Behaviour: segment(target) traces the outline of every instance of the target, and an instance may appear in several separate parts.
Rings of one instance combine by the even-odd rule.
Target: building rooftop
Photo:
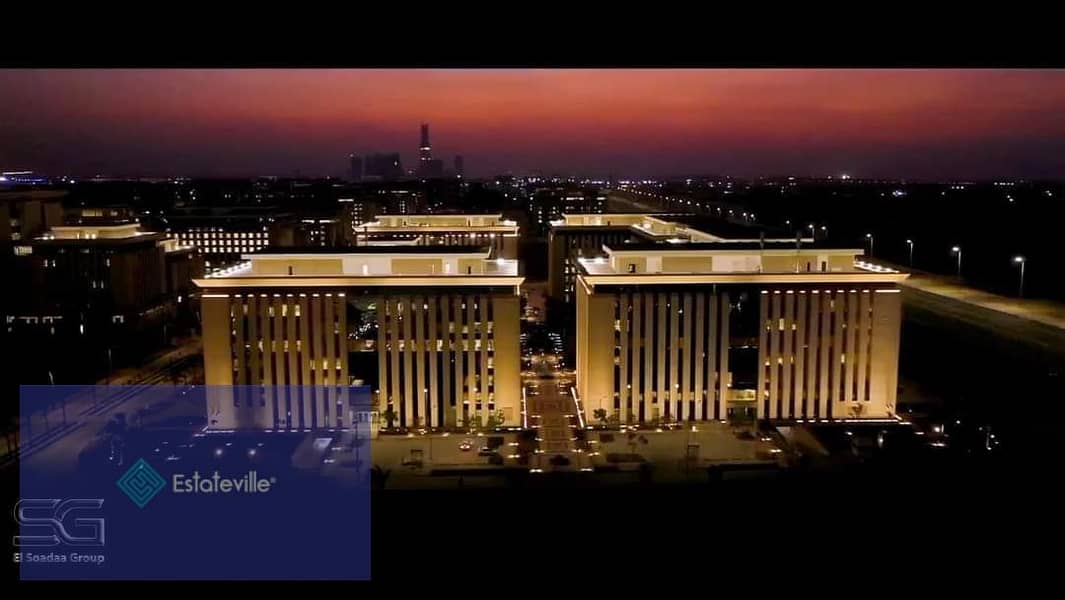
[[[778,228],[754,224],[743,224],[718,218],[703,215],[687,214],[660,217],[684,225],[689,228],[718,237],[730,240],[735,239],[758,239],[762,234],[768,239],[777,238],[784,239],[789,238],[794,239],[794,235]]]
[[[688,242],[664,243],[655,241],[641,242],[635,242],[609,247],[608,252],[633,252],[656,253],[668,252],[679,253],[708,253],[730,251],[787,251],[794,254],[797,250],[802,251],[822,250],[855,254],[861,254],[863,250],[846,248],[820,240],[816,241],[804,241],[797,247],[795,240],[786,241],[775,239],[763,241],[740,241]]]
[[[297,246],[286,247],[282,246],[268,246],[252,253],[246,253],[241,256],[248,258],[265,255],[329,255],[344,256],[367,255],[371,254],[378,255],[423,255],[436,256],[444,254],[489,254],[490,247],[482,245],[449,245],[437,244],[421,245],[398,244],[394,245],[363,245],[347,247]]]
[[[908,275],[895,270],[863,261],[861,249],[835,247],[823,243],[803,244],[798,250],[793,242],[721,242],[668,244],[641,242],[602,247],[607,256],[578,258],[579,272],[588,284],[654,283],[659,282],[684,283],[702,283],[756,281],[794,281],[798,278],[810,282],[890,282],[905,279]]]

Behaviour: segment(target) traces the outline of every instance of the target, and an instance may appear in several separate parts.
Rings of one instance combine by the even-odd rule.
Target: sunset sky
[[[283,175],[346,175],[348,153],[399,151],[407,167],[415,165],[420,121],[431,122],[434,154],[449,167],[455,154],[462,154],[472,177],[530,170],[619,177],[695,174],[761,175],[766,174],[824,175],[847,172],[859,177],[954,178],[1015,177],[1065,177],[1065,70],[301,70],[0,70],[0,169],[62,174],[226,176]]]

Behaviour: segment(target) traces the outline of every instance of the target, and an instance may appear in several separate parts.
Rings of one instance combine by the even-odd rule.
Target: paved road
[[[563,388],[559,388],[559,382],[565,379],[552,376],[542,371],[537,377],[526,377],[524,384],[534,392],[527,394],[527,406],[530,416],[530,425],[536,426],[541,453],[537,455],[538,466],[545,471],[556,470],[575,470],[582,465],[583,455],[575,451],[574,437],[577,424],[576,407],[569,390],[569,382]],[[550,464],[550,459],[560,455],[570,460],[571,464],[567,466],[556,467]]]
[[[1057,302],[1004,297],[962,285],[954,278],[922,272],[914,272],[907,268],[878,260],[872,260],[877,264],[912,273],[910,277],[900,284],[904,306],[908,309],[907,318],[922,319],[922,310],[959,321],[971,326],[982,328],[1011,339],[1022,339],[1052,353],[1065,356],[1065,305]]]
[[[32,415],[30,427],[23,426],[23,431],[32,432],[32,437],[27,435],[20,448],[21,456],[7,455],[0,460],[0,469],[14,464],[16,459],[40,461],[70,469],[76,466],[79,452],[94,441],[100,431],[115,414],[124,413],[130,418],[150,401],[158,398],[160,394],[143,394],[151,385],[171,385],[174,381],[174,377],[194,363],[199,354],[199,340],[190,340],[187,344],[159,355],[142,367],[119,372],[111,380],[114,388],[90,389],[68,398],[65,405],[53,407],[46,416],[39,413]],[[165,412],[153,416],[157,418],[188,413],[197,408],[181,405],[173,405]],[[201,413],[206,407],[198,407]]]

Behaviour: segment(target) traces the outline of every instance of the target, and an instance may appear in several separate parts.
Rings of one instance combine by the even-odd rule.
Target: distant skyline
[[[955,179],[1024,178],[1065,178],[1065,70],[476,70],[0,70],[0,170],[26,169],[58,175],[169,176],[348,176],[350,153],[400,152],[405,168],[416,168],[421,122],[432,124],[433,156],[450,166],[455,155],[463,155],[468,177],[533,172],[624,178],[695,174],[824,176],[845,173],[861,178]]]

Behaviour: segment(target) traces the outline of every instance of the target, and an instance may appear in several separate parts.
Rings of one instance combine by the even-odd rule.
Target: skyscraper
[[[464,175],[464,163],[463,156],[457,154],[454,159],[454,170],[456,174],[460,177]]]
[[[357,182],[362,179],[363,171],[363,161],[361,157],[353,153],[350,156],[350,177],[351,181]]]
[[[431,152],[431,147],[429,133],[429,124],[424,122],[421,126],[421,141],[419,149],[420,166],[420,170],[424,172],[428,169],[429,163],[432,159]]]

